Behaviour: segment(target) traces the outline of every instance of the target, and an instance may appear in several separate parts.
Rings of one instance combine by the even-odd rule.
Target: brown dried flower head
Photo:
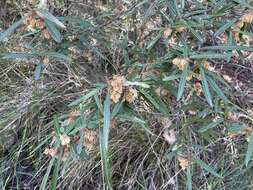
[[[232,82],[232,78],[231,77],[227,75],[223,75],[223,77],[227,82],[231,83]]]
[[[193,77],[200,81],[201,81],[201,75],[198,73],[194,73]]]
[[[242,16],[241,20],[243,20],[241,21],[245,23],[249,23],[249,24],[253,22],[253,11],[250,12]]]
[[[123,92],[123,86],[125,79],[123,76],[114,75],[112,79],[112,80],[109,81],[109,83],[111,87],[111,100],[115,103],[117,103],[119,100]]]
[[[69,146],[71,140],[70,137],[64,134],[61,134],[60,137],[61,145],[64,146]]]
[[[46,155],[51,155],[49,156],[53,157],[57,155],[57,149],[51,148],[46,148],[44,151],[45,156]]]
[[[48,64],[50,61],[48,57],[45,57],[43,60],[44,65],[45,64]]]
[[[188,113],[191,115],[196,115],[197,114],[196,110],[192,109],[188,110]]]
[[[126,91],[125,96],[125,100],[130,103],[134,102],[138,96],[137,90],[133,88],[129,87],[131,88],[127,88]]]
[[[164,30],[163,35],[164,38],[168,38],[171,34],[172,33],[172,29],[170,28],[168,28]]]
[[[189,74],[186,78],[187,82],[188,81],[192,80],[193,76],[193,74]]]
[[[45,28],[42,32],[42,36],[46,39],[50,39],[51,37],[51,36],[48,30],[46,29]]]
[[[188,166],[189,164],[189,160],[183,157],[179,156],[177,156],[177,159],[181,168],[183,169],[181,170],[185,170]]]
[[[200,96],[202,91],[202,87],[201,83],[198,82],[194,84],[194,91],[195,91],[197,96]]]
[[[185,65],[186,65],[187,61],[185,59],[177,57],[178,58],[174,58],[172,61],[173,64],[177,66],[179,70],[183,70]]]
[[[72,111],[70,114],[68,119],[67,120],[68,125],[69,124],[74,123],[74,122],[79,115],[80,117],[80,111]]]
[[[235,112],[228,112],[227,117],[228,120],[234,121],[238,121],[238,117],[239,118],[237,113]]]
[[[95,144],[97,140],[97,132],[94,130],[89,129],[85,128],[83,131],[84,131],[84,140],[83,145],[86,149],[89,152],[93,150],[95,146]]]

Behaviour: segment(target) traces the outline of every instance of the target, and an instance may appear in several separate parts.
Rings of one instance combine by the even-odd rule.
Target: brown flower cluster
[[[130,87],[126,89],[125,96],[125,100],[130,103],[134,102],[134,101],[138,96],[137,90],[133,88]]]
[[[37,29],[42,30],[41,35],[42,33],[42,36],[46,39],[50,39],[51,37],[51,36],[49,32],[45,27],[45,24],[43,19],[37,17],[37,15],[34,11],[31,15],[27,16],[25,20],[24,21],[25,26],[26,24],[26,29],[29,31],[35,31]]]
[[[66,122],[68,123],[66,124],[69,124],[74,123],[77,117],[81,115],[80,111],[79,111],[75,110],[77,111],[72,111],[69,116]]]
[[[236,41],[236,42],[240,42],[241,41],[239,32],[237,31],[238,27],[239,29],[244,28],[242,27],[246,24],[251,24],[253,21],[253,11],[252,11],[250,12],[249,12],[243,15],[239,21],[238,22],[237,21],[235,25],[231,30],[233,36]]]
[[[52,157],[56,156],[58,152],[57,149],[53,148],[47,148],[44,150],[44,154],[47,155],[48,155]]]
[[[94,150],[96,141],[97,141],[97,132],[95,130],[87,129],[89,128],[84,128],[83,130],[84,134],[84,138],[83,145],[86,149],[89,154],[92,150]]]
[[[200,96],[202,92],[202,87],[201,83],[198,82],[194,84],[194,90],[197,96]]]
[[[163,33],[163,38],[167,39],[165,38],[167,38],[171,35],[172,31],[172,29],[170,28],[166,28]]]
[[[250,12],[242,16],[241,20],[244,24],[245,23],[251,24],[253,21],[253,11]]]
[[[212,67],[208,61],[203,61],[202,64],[205,69],[210,71],[214,71],[214,67]]]
[[[123,76],[114,75],[112,79],[112,80],[109,81],[109,83],[111,87],[111,100],[115,103],[117,103],[122,95],[123,91],[123,86],[125,79]]]
[[[26,24],[27,30],[28,30],[32,31],[36,29],[43,29],[45,27],[44,20],[40,19],[41,18],[36,18],[36,13],[32,13],[30,16],[26,17],[25,21],[24,22],[25,26]]]
[[[131,87],[128,87],[124,88],[125,77],[124,76],[114,75],[112,79],[109,82],[111,89],[111,100],[115,103],[117,103],[119,101],[123,94],[124,94],[124,98],[127,102],[132,103],[138,96],[137,90]]]
[[[70,151],[70,143],[74,143],[79,141],[78,140],[81,138],[78,136],[71,137],[65,134],[61,134],[59,137],[60,139],[61,147],[57,148],[47,148],[44,150],[44,154],[53,157],[59,154],[59,148],[63,148],[63,154],[61,158],[63,162],[64,161],[68,158]],[[92,150],[94,150],[96,141],[97,141],[97,132],[94,130],[85,128],[84,130],[83,128],[83,138],[84,138],[83,142],[83,146],[88,153],[91,153]]]
[[[181,170],[184,170],[188,167],[190,162],[189,161],[189,160],[183,157],[179,156],[177,156],[177,159],[181,168],[183,169]]]
[[[179,70],[183,70],[185,65],[186,65],[187,62],[186,59],[181,58],[177,57],[178,58],[174,58],[172,61],[173,64],[177,66]]]

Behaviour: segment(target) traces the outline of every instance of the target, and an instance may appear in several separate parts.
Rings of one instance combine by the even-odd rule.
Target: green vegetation
[[[253,0],[195,0],[191,1],[175,0],[72,1],[66,0],[39,1],[33,0],[9,0],[0,2],[0,167],[0,189],[175,189],[202,190],[233,189],[248,190],[253,188],[253,87]]]

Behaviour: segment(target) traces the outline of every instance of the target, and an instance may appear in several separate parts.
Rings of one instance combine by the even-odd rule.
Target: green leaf
[[[200,68],[200,70],[202,85],[203,91],[207,101],[211,107],[213,107],[212,98],[211,93],[210,93],[206,77],[205,73],[203,68]]]
[[[102,162],[103,174],[105,181],[105,186],[108,187],[104,189],[112,189],[111,180],[110,168],[109,161],[108,149],[109,139],[109,133],[111,116],[110,107],[110,94],[108,91],[106,98],[104,102],[103,121],[103,126],[104,127],[100,128],[100,146],[101,156]]]
[[[189,68],[189,64],[188,63],[184,66],[183,73],[181,74],[178,90],[177,97],[177,101],[179,101],[183,94],[186,81],[186,76],[187,78]]]
[[[42,64],[40,61],[37,65],[36,63],[35,72],[35,80],[39,80],[40,78],[41,71],[42,65]]]
[[[62,37],[60,32],[56,26],[50,21],[46,19],[45,22],[46,28],[47,26],[48,31],[53,39],[58,43],[60,43],[62,41]]]
[[[0,42],[5,41],[7,41],[9,36],[20,26],[23,24],[23,18],[13,23],[8,29],[3,32],[0,33]]]
[[[138,90],[148,102],[150,102],[156,109],[162,113],[164,113],[166,116],[169,112],[169,111],[166,105],[155,93],[150,90],[138,89]]]
[[[216,37],[223,33],[232,26],[233,26],[233,25],[235,22],[235,20],[230,21],[228,23],[224,24],[222,24],[222,26],[214,33],[214,37]]]
[[[150,41],[146,49],[149,50],[153,48],[154,46],[159,40],[162,36],[163,32],[162,29],[157,36],[152,40],[151,39],[151,43]]]
[[[50,161],[48,165],[47,170],[44,176],[40,186],[39,190],[45,190],[46,188],[47,183],[49,176],[50,173],[53,165],[56,158],[54,156]]]
[[[21,52],[17,53],[8,53],[4,54],[2,58],[5,59],[26,59],[38,56],[37,54],[33,53],[26,53]]]
[[[231,57],[232,55],[232,53],[228,53],[224,54],[219,53],[203,52],[204,53],[195,54],[191,54],[190,57],[192,59],[226,59]]]
[[[248,8],[253,9],[253,6],[252,6],[246,2],[244,1],[246,0],[232,0],[235,2],[239,4],[243,7],[244,7]]]
[[[204,41],[199,33],[195,30],[186,22],[185,23],[186,27],[190,30],[194,37],[195,35],[196,39],[198,39],[202,44]]]
[[[82,102],[83,102],[94,96],[96,94],[97,94],[100,89],[96,89],[98,88],[91,90],[90,92],[83,96],[77,99],[68,105],[71,106],[75,106],[81,103]]]
[[[241,133],[248,128],[247,127],[247,126],[242,123],[238,122],[234,122],[236,123],[232,123],[228,126],[227,131],[228,133],[237,134]]]
[[[125,121],[129,121],[135,123],[141,124],[145,124],[147,123],[143,120],[133,115],[126,114],[122,114],[117,117]]]
[[[125,81],[125,85],[128,86],[138,86],[144,88],[150,88],[150,85],[146,84],[145,82],[141,82],[135,81],[134,82],[130,81]]]
[[[36,12],[38,15],[39,16],[43,19],[46,19],[57,25],[59,28],[65,29],[66,27],[63,23],[59,21],[56,17],[51,14],[51,13],[44,9],[36,9]]]
[[[220,45],[218,46],[207,46],[200,49],[205,50],[235,50],[244,51],[253,52],[253,48],[251,47],[244,46],[230,45]]]
[[[203,161],[197,158],[194,158],[194,160],[200,167],[204,169],[208,172],[219,178],[224,178],[212,168]]]
[[[180,78],[181,75],[179,74],[175,75],[173,75],[167,76],[162,79],[164,81],[169,81],[174,80]]]
[[[208,130],[217,126],[221,124],[224,120],[223,118],[219,118],[218,120],[207,125],[198,130],[201,134],[202,133]]]
[[[112,111],[111,118],[114,118],[119,112],[122,107],[124,101],[123,100],[121,101],[116,104],[115,105]]]
[[[52,58],[66,60],[64,61],[70,62],[71,60],[71,58],[61,53],[55,52],[41,52],[43,53],[38,53],[42,56],[47,56]]]
[[[85,46],[90,50],[96,54],[103,59],[109,62],[111,61],[105,56],[103,54],[100,50],[100,49],[93,45],[89,43],[86,39],[81,37],[80,40],[84,46]]]
[[[187,188],[188,190],[192,190],[192,179],[191,168],[189,165],[187,168]]]
[[[248,147],[247,150],[245,160],[245,162],[246,168],[248,164],[251,159],[253,152],[253,133],[252,133],[249,139]]]
[[[98,108],[101,113],[102,115],[103,113],[103,107],[101,102],[99,98],[97,92],[94,96],[95,101]]]
[[[56,190],[57,184],[58,175],[60,167],[61,161],[58,157],[55,167],[54,166],[54,170],[52,175],[51,184],[51,190]]]
[[[219,87],[214,80],[209,77],[207,77],[207,79],[211,87],[222,100],[226,102],[229,102],[228,98],[227,98]]]

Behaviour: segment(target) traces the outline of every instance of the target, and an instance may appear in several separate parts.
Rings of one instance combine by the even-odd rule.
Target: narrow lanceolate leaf
[[[221,45],[217,46],[207,46],[200,49],[205,50],[226,50],[224,51],[229,50],[227,51],[231,50],[246,51],[253,52],[253,48],[252,47],[232,45]]]
[[[212,174],[217,177],[222,178],[224,178],[212,168],[207,164],[203,161],[197,158],[194,158],[195,163],[196,163],[202,168],[208,172]]]
[[[223,54],[219,53],[203,52],[204,53],[194,54],[190,55],[190,58],[193,59],[227,59],[231,57],[233,55],[230,53],[225,53]]]
[[[186,23],[187,28],[190,30],[194,37],[195,35],[196,39],[198,39],[202,44],[204,41],[199,33],[195,30],[188,24]]]
[[[104,102],[104,106],[103,115],[104,119],[103,120],[103,126],[104,127],[100,128],[100,149],[102,162],[103,174],[106,188],[104,189],[112,189],[111,180],[110,168],[109,161],[108,149],[109,139],[109,133],[111,116],[110,109],[110,93],[108,93]]]
[[[57,159],[53,172],[52,178],[51,181],[51,190],[56,190],[57,186],[58,175],[59,173],[61,161],[60,159]]]
[[[0,42],[5,41],[6,41],[11,34],[20,26],[22,25],[23,21],[23,19],[21,19],[17,21],[11,25],[8,29],[3,32],[0,33]]]
[[[169,113],[169,111],[166,105],[161,99],[161,98],[156,95],[156,94],[151,91],[149,91],[142,89],[138,89],[139,91],[147,101],[151,103],[156,109],[162,113],[166,114],[165,115]]]
[[[200,68],[201,79],[202,83],[203,92],[205,96],[207,101],[211,107],[213,107],[212,98],[211,93],[210,93],[206,77],[205,73],[203,68]]]
[[[217,84],[212,78],[208,77],[207,78],[207,79],[211,87],[220,98],[225,102],[229,102],[228,98],[227,98]]]
[[[177,97],[177,101],[179,101],[183,94],[185,86],[187,74],[188,74],[189,64],[187,63],[184,67],[183,73],[181,74],[178,90]]]
[[[174,80],[180,78],[181,75],[179,74],[175,75],[173,75],[167,76],[162,79],[164,81],[169,81]]]
[[[19,53],[8,53],[4,54],[2,58],[5,59],[25,59],[35,57],[38,55],[34,53],[33,53],[17,52]]]
[[[40,78],[41,73],[42,63],[40,62],[36,65],[35,70],[35,80],[39,80]]]
[[[253,151],[253,133],[252,133],[249,139],[248,147],[247,150],[245,160],[245,165],[247,166],[252,157]]]
[[[148,50],[152,49],[162,36],[163,33],[160,31],[158,35],[152,40],[150,40],[152,41],[148,44],[147,49]]]
[[[229,21],[229,22],[223,25],[214,33],[214,37],[218,36],[223,33],[232,26],[235,22],[235,20],[231,21]]]
[[[39,54],[42,56],[44,56],[51,57],[51,58],[63,60],[68,62],[71,61],[71,58],[68,56],[64,54],[56,52],[43,52]]]
[[[83,96],[77,99],[68,105],[70,106],[74,106],[80,104],[80,103],[85,101],[92,97],[97,93],[98,93],[98,90],[100,89],[94,89],[90,91],[90,92]]]
[[[60,28],[65,29],[66,27],[63,23],[59,21],[56,17],[51,14],[51,13],[44,9],[36,9],[36,13],[43,19],[46,19],[52,22],[58,26]]]
[[[187,168],[187,188],[188,190],[192,190],[192,177],[190,164]]]
[[[224,120],[225,119],[222,118],[218,119],[218,120],[207,125],[198,130],[201,134],[202,133],[217,126],[221,124]]]
[[[53,165],[56,158],[54,156],[50,161],[48,165],[47,170],[45,174],[41,183],[40,188],[39,190],[44,190],[48,188],[46,187],[49,176],[50,173]]]
[[[50,20],[45,19],[45,24],[47,28],[48,31],[53,39],[58,43],[60,43],[62,41],[62,37],[60,32],[53,22],[49,21]]]

